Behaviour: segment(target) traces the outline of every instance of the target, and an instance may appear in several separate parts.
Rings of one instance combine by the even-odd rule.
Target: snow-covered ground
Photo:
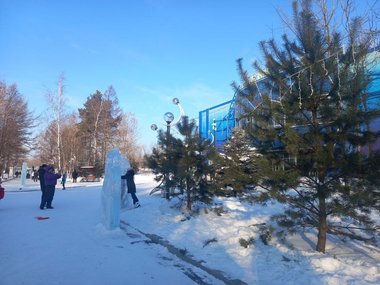
[[[20,179],[2,183],[6,190],[5,198],[0,201],[0,285],[67,284],[73,285],[134,284],[317,284],[380,284],[380,249],[357,241],[341,241],[334,237],[329,237],[326,254],[315,252],[315,233],[306,233],[294,236],[287,241],[294,247],[285,246],[274,238],[266,246],[260,238],[262,223],[269,223],[269,215],[282,209],[279,205],[273,204],[266,207],[239,202],[236,198],[219,198],[215,200],[214,210],[199,207],[198,214],[189,217],[182,213],[177,199],[168,202],[158,194],[148,195],[156,184],[151,174],[136,174],[137,191],[142,207],[123,212],[121,216],[121,229],[107,232],[100,223],[101,211],[101,183],[68,183],[64,192],[58,185],[53,204],[55,209],[39,210],[40,196],[39,185],[28,179],[25,187],[20,186]],[[49,218],[40,220],[36,217]]]

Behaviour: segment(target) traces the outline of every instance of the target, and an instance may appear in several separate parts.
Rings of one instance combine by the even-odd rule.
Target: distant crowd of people
[[[40,178],[39,172],[42,166],[40,166],[39,169],[35,169],[33,166],[31,171],[29,170],[27,171],[26,176],[27,179],[31,179],[35,182],[37,182],[41,179]],[[75,168],[71,176],[74,184],[75,183],[77,182],[78,175],[79,175]],[[62,178],[63,183],[62,184],[66,183],[67,176],[67,172],[64,172]],[[21,176],[21,171],[16,171],[14,174],[15,179],[16,178],[20,178],[18,177]],[[45,166],[46,166],[46,164],[42,164]],[[64,185],[63,188],[65,188]]]

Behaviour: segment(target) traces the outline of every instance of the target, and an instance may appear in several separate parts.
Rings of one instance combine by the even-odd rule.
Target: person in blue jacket
[[[44,180],[45,184],[45,196],[46,208],[51,209],[53,209],[52,204],[55,192],[55,187],[57,183],[57,181],[61,176],[61,174],[57,173],[54,172],[54,167],[48,164],[45,168]]]

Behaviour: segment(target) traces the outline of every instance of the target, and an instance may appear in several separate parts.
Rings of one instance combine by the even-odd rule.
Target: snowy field
[[[214,210],[199,207],[198,214],[190,217],[183,214],[177,199],[168,202],[158,194],[148,195],[156,184],[151,174],[140,174],[135,176],[137,191],[142,207],[123,212],[121,216],[121,229],[107,232],[100,223],[100,199],[101,183],[68,183],[64,191],[58,185],[53,203],[54,209],[39,210],[40,196],[39,185],[27,179],[27,185],[20,190],[20,179],[2,183],[6,190],[5,198],[0,201],[0,285],[31,285],[58,284],[62,285],[147,284],[269,284],[380,284],[380,249],[360,242],[348,240],[344,242],[335,237],[329,237],[325,255],[315,251],[316,234],[310,232],[294,236],[287,241],[293,246],[286,246],[273,237],[266,246],[260,238],[262,224],[269,222],[269,215],[282,209],[275,204],[266,207],[241,203],[235,198],[220,198],[216,200]]]

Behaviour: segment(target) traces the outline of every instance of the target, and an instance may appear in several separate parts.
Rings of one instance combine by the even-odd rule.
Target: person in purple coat
[[[54,167],[48,164],[45,168],[44,180],[45,184],[45,199],[44,203],[41,203],[42,206],[44,206],[46,202],[46,208],[49,209],[53,209],[52,204],[55,192],[55,186],[57,183],[57,181],[61,176],[62,175],[54,172]],[[40,208],[43,209],[43,207]]]
[[[38,170],[38,174],[40,183],[40,186],[42,194],[41,198],[40,209],[44,209],[44,208],[46,205],[46,200],[45,187],[45,183],[44,179],[45,169],[47,165],[46,164],[42,164],[39,168]]]

